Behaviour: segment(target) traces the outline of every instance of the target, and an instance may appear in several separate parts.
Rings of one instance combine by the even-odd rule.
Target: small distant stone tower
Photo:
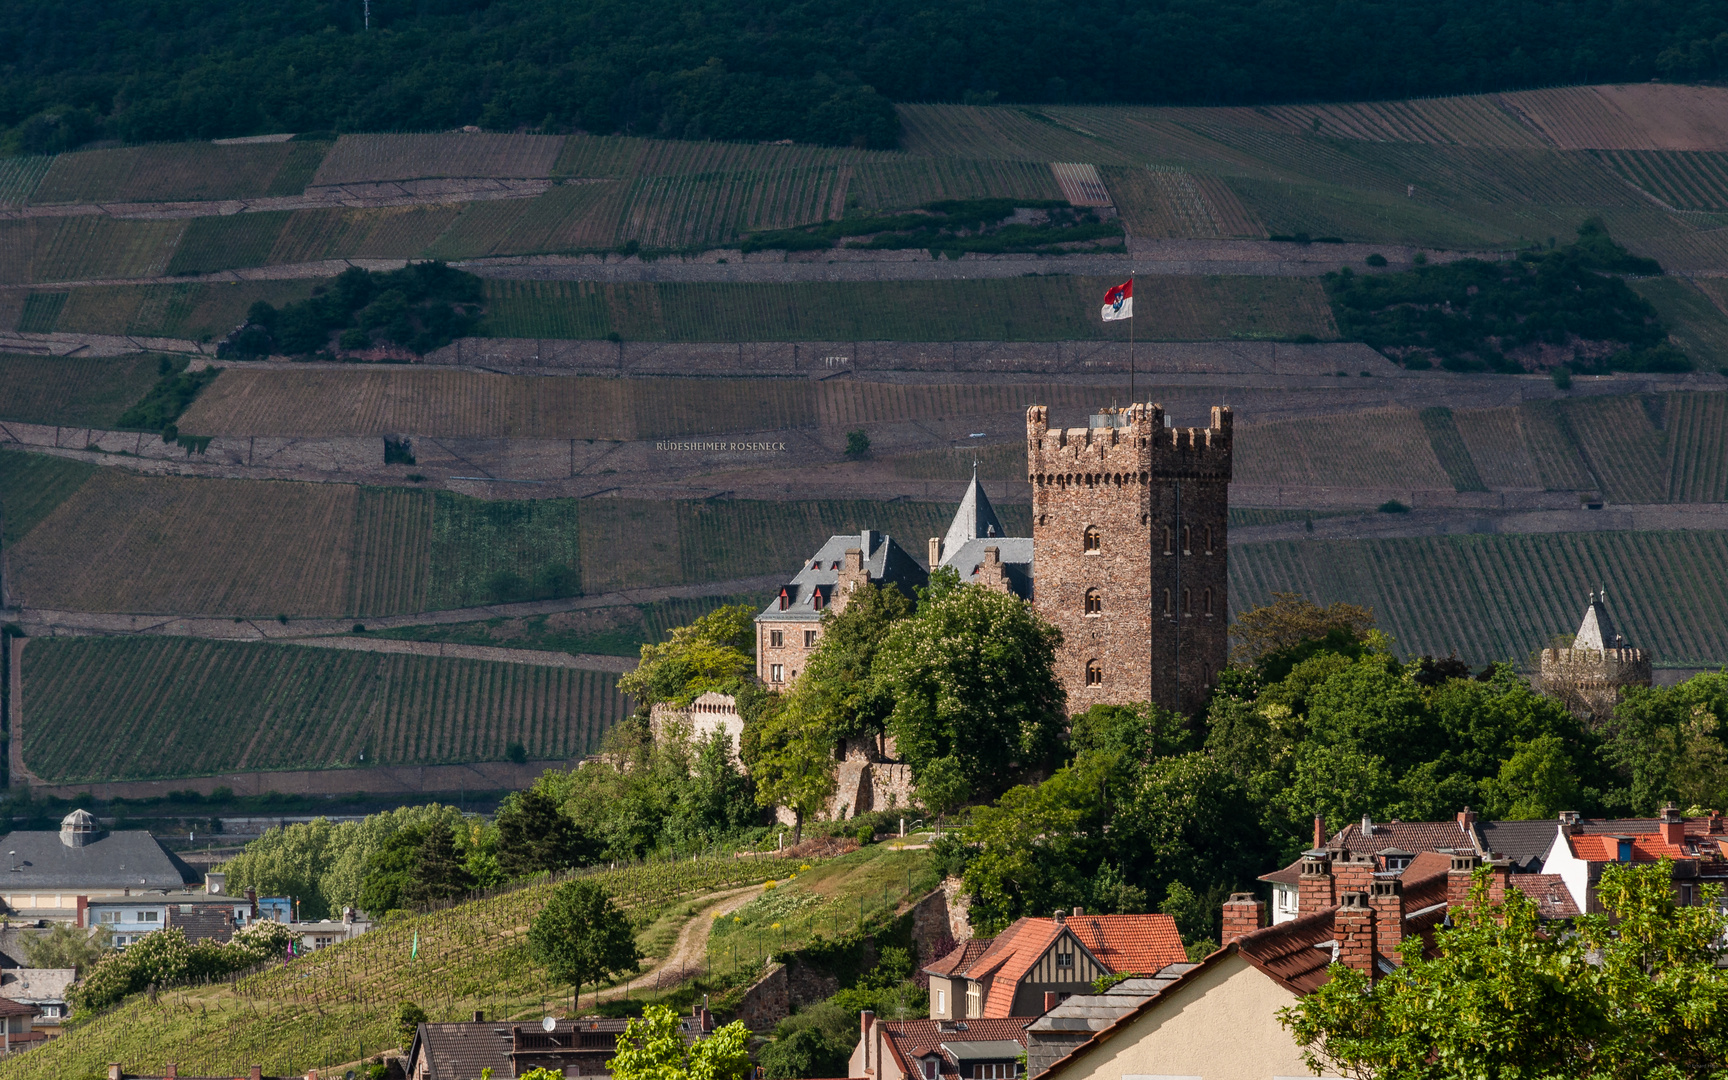
[[[1652,685],[1652,660],[1645,650],[1631,648],[1615,630],[1605,610],[1605,592],[1591,593],[1589,605],[1571,648],[1547,648],[1541,654],[1539,676],[1542,690],[1564,702],[1578,717],[1598,724],[1609,719],[1625,687]]]
[[[1136,404],[1092,416],[1088,428],[1049,429],[1047,406],[1032,406],[1027,417],[1029,481],[1033,487],[1033,536],[1036,555],[1035,608],[1065,635],[1057,661],[1071,714],[1099,703],[1126,704],[1147,700],[1184,713],[1197,712],[1227,661],[1227,558],[1228,488],[1231,477],[1232,414],[1228,407],[1213,408],[1208,428],[1168,428],[1161,405]]]

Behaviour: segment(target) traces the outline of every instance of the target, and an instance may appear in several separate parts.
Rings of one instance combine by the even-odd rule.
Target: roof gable
[[[1005,531],[977,477],[975,465],[972,478],[942,543],[941,552],[941,565],[949,565],[952,558],[969,542],[983,538],[1004,537]]]

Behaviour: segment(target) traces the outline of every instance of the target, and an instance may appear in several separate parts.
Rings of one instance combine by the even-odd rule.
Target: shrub
[[[846,456],[856,459],[865,456],[870,450],[870,441],[867,434],[862,430],[855,430],[847,433],[847,437],[845,452]]]
[[[1569,389],[1572,383],[1571,371],[1564,366],[1554,368],[1550,375],[1555,386],[1562,390]]]
[[[1366,265],[1377,268],[1388,266],[1388,261],[1383,254],[1376,253],[1371,253],[1364,260]]]
[[[1394,514],[1409,513],[1411,508],[1407,505],[1395,499],[1382,503],[1378,508],[1378,512]]]

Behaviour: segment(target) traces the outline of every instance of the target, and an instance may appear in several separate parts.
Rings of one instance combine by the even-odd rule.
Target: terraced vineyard
[[[635,657],[643,644],[662,642],[672,628],[686,625],[722,605],[741,604],[754,608],[763,604],[764,598],[755,592],[724,596],[680,598],[642,604],[584,608],[535,616],[499,617],[463,623],[442,623],[371,631],[371,636],[381,638]]]
[[[549,176],[566,139],[560,136],[471,133],[448,134],[366,134],[342,136],[324,158],[311,183],[319,186],[431,178],[532,178]]]
[[[483,333],[495,336],[598,339],[614,332],[631,341],[850,341],[854,340],[997,341],[1100,340],[1122,335],[1095,319],[1096,298],[1113,280],[1067,276],[997,279],[776,284],[536,282],[489,280]],[[1287,339],[1303,334],[1333,338],[1337,330],[1319,283],[1307,278],[1233,277],[1146,277],[1137,286],[1151,317],[1141,316],[1138,334],[1144,340]]]
[[[30,641],[23,653],[23,756],[34,775],[55,783],[211,775],[231,771],[335,768],[365,766],[420,765],[505,760],[508,744],[520,741],[535,760],[570,759],[594,750],[603,732],[629,712],[612,673],[511,663],[174,638],[61,638]]]
[[[121,220],[94,216],[56,218],[31,218],[0,221],[0,285],[152,276],[164,273],[187,223],[182,220],[154,221]]]
[[[1728,662],[1728,582],[1719,571],[1728,557],[1728,533],[1692,531],[1462,536],[1384,540],[1284,542],[1232,546],[1230,596],[1233,612],[1267,601],[1274,591],[1297,591],[1323,604],[1341,599],[1371,607],[1403,654],[1458,655],[1474,665],[1508,659],[1521,663],[1555,634],[1573,632],[1587,592],[1605,586],[1612,598],[1617,625],[1633,644],[1651,650],[1659,663],[1708,665]]]
[[[1435,453],[1420,416],[1408,409],[1260,425],[1245,425],[1236,429],[1234,481],[1239,484],[1376,487],[1450,489],[1454,484]]]
[[[0,355],[0,420],[79,427],[113,428],[122,413],[146,394],[158,377],[158,358],[152,354],[112,358],[19,356]]]
[[[239,199],[299,194],[332,144],[323,141],[303,140],[260,144],[219,145],[210,143],[160,144],[66,153],[52,159],[52,166],[29,197],[32,204],[165,202]]]
[[[0,449],[0,516],[4,522],[4,531],[0,535],[0,547],[10,547],[77,490],[97,470],[97,466],[57,457]]]
[[[87,286],[52,294],[33,291],[29,297],[59,296],[50,309],[37,308],[38,301],[27,299],[15,317],[17,329],[44,332],[56,331],[122,335],[129,334],[207,341],[221,337],[244,320],[248,308],[260,299],[278,306],[306,298],[318,282],[307,279],[279,281]],[[212,245],[211,250],[219,259],[220,245]],[[0,293],[0,306],[7,295],[20,295]]]

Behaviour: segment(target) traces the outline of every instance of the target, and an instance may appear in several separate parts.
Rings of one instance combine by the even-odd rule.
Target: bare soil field
[[[1712,151],[1728,149],[1728,88],[1663,84],[1626,84],[1516,92],[1499,95],[1508,107],[1538,128],[1554,146],[1567,149]]]

